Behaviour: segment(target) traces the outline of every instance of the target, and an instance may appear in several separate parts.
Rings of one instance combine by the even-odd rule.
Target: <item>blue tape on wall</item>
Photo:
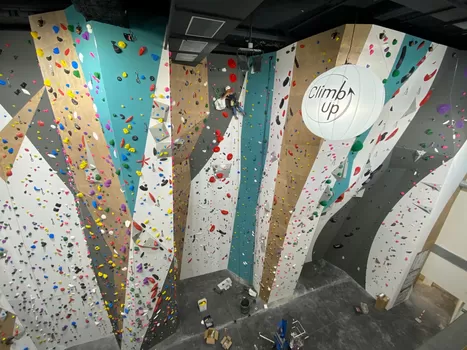
[[[152,108],[153,92],[157,80],[166,24],[166,19],[157,17],[147,18],[130,17],[130,29],[117,27],[107,24],[91,21],[92,34],[79,35],[82,47],[77,45],[77,51],[89,54],[90,50],[94,50],[95,62],[87,64],[88,58],[84,60],[83,67],[87,81],[95,73],[96,65],[100,65],[99,98],[94,90],[92,93],[100,115],[101,124],[105,132],[104,135],[113,155],[113,149],[116,148],[119,159],[112,158],[119,174],[130,214],[133,214],[139,181],[138,173],[142,167],[142,162],[137,162],[143,158],[147,137],[152,137],[148,131]],[[66,10],[69,23],[75,23],[81,16],[75,11],[73,6]],[[84,33],[86,29],[85,23],[81,19],[80,23]],[[95,43],[85,43],[87,37]]]
[[[246,281],[252,284],[253,278],[254,252],[256,224],[256,210],[269,137],[269,129],[274,81],[276,53],[263,55],[261,73],[249,74],[246,88],[245,107],[245,116],[243,120],[241,139],[241,178],[233,233],[229,260],[228,269]]]
[[[388,77],[384,83],[385,91],[385,104],[392,98],[398,89],[402,87],[404,83],[413,73],[418,68],[417,64],[426,54],[431,45],[431,41],[426,41],[417,37],[406,34],[402,43],[393,67]],[[350,151],[348,157],[347,175],[341,180],[336,182],[333,189],[334,192],[328,203],[330,205],[349,188],[353,169],[353,164],[358,152]],[[363,144],[371,129],[370,127],[367,131],[357,137],[355,142],[359,141]]]

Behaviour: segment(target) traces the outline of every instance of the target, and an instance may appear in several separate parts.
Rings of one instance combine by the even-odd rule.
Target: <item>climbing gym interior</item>
[[[106,5],[80,0],[26,13],[23,28],[0,26],[0,350],[168,349],[415,349],[459,324],[467,301],[467,261],[465,219],[467,155],[465,119],[467,104],[467,52],[433,30],[419,33],[382,23],[384,15],[370,19],[313,24],[344,8],[330,4],[319,13],[302,3],[293,17],[299,22],[284,35],[266,33],[266,24],[293,12],[276,1],[205,2],[179,0],[160,5],[166,12],[112,0]],[[414,18],[435,16],[449,9],[418,10],[387,0],[374,3],[397,4]],[[315,30],[297,34],[304,24]]]

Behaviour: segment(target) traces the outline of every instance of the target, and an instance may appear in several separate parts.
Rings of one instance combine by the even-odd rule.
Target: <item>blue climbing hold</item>
[[[59,169],[60,174],[65,175],[67,174],[63,169]]]
[[[52,28],[55,34],[57,34],[59,32],[60,28],[58,26],[54,25]]]
[[[78,63],[76,61],[72,61],[72,63],[71,64],[74,69],[78,69]]]
[[[155,54],[151,54],[151,56],[154,61],[158,61],[160,58],[161,57]]]
[[[145,80],[146,79],[145,75],[141,75],[140,78],[141,80]]]
[[[97,202],[96,201],[92,201],[92,206],[95,208],[97,208]]]
[[[40,191],[41,189],[37,187],[34,186],[34,190],[36,191]]]
[[[55,54],[59,54],[60,52],[59,48],[57,47],[56,46],[53,50],[54,55]]]
[[[4,80],[0,80],[0,85],[6,86],[5,85],[8,83]]]
[[[53,233],[50,233],[49,236],[50,239],[54,239],[54,237],[55,237]]]
[[[31,249],[35,249],[36,247],[37,246],[33,244],[32,246],[31,244]]]
[[[55,156],[59,155],[57,154],[59,153],[55,150],[52,150],[51,154]]]
[[[63,124],[61,122],[59,125],[60,130],[65,130],[65,128]]]
[[[59,288],[57,287],[59,286],[54,285],[53,288],[54,290]]]
[[[122,159],[123,161],[127,161],[128,159],[128,157],[126,155],[122,154]]]
[[[9,154],[13,154],[14,150],[13,148],[9,148],[8,151]]]
[[[4,144],[8,143],[8,140],[6,139],[2,139],[2,141]]]
[[[134,185],[130,185],[129,189],[132,191],[134,191],[135,187]]]

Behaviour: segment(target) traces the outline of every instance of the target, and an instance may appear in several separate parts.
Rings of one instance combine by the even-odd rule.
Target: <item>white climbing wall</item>
[[[145,225],[145,232],[138,237],[135,243],[132,239],[130,248],[125,307],[124,329],[122,347],[123,349],[134,350],[139,349],[143,338],[148,329],[148,325],[154,311],[153,294],[155,289],[159,293],[163,286],[174,256],[173,219],[172,160],[168,153],[166,160],[161,160],[153,151],[154,147],[159,151],[171,145],[171,134],[170,89],[170,75],[169,52],[163,48],[162,52],[153,104],[155,110],[162,112],[167,108],[165,121],[154,116],[150,121],[149,128],[159,128],[167,131],[166,138],[157,141],[149,132],[147,139],[144,154],[148,163],[143,165],[133,217],[133,221],[138,225]],[[131,234],[136,235],[141,232],[133,225]],[[152,276],[156,275],[158,279]]]
[[[230,161],[223,152],[214,152],[209,160],[202,169],[191,182],[190,197],[185,237],[184,249],[181,276],[181,280],[221,270],[227,269],[236,211],[240,178],[241,157],[240,153],[241,147],[241,132],[243,116],[239,114],[232,116],[222,142],[222,148],[228,150],[227,157],[233,157]],[[245,84],[239,96],[239,102],[243,105],[245,98]],[[212,144],[216,143],[216,130],[212,130]],[[220,209],[227,211],[226,215],[221,214]],[[217,177],[218,173],[222,173],[222,178]]]
[[[112,329],[88,258],[87,247],[75,204],[75,198],[59,177],[50,168],[29,139],[25,137],[15,163],[15,176],[9,177],[9,184],[0,179],[0,204],[2,208],[0,215],[0,244],[7,252],[8,257],[0,260],[1,286],[4,295],[19,317],[38,349],[54,348],[61,349],[98,339],[112,334]]]

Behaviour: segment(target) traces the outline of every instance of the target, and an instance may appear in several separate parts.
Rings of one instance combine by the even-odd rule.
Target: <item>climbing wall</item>
[[[242,126],[243,116],[239,113],[234,114],[230,107],[218,111],[214,105],[214,101],[223,95],[226,87],[230,87],[237,95],[242,104],[244,100],[245,90],[242,90],[243,74],[237,66],[234,58],[223,55],[210,55],[207,59],[209,98],[209,113],[203,124],[203,128],[190,156],[190,164],[191,186],[187,220],[181,278],[187,278],[226,269],[228,264],[237,200],[240,177],[240,134]]]
[[[256,228],[254,232],[255,241],[253,287],[259,291],[263,271],[272,207],[277,200],[274,195],[275,185],[277,177],[280,152],[286,123],[290,89],[292,82],[292,78],[295,55],[296,45],[294,44],[277,51],[274,66],[274,83],[272,99],[269,133],[266,156],[264,160],[264,167],[259,191],[256,224]]]
[[[179,267],[174,258],[172,174],[169,53],[163,47],[166,20],[130,14],[130,28],[126,29],[86,21],[71,7],[66,10],[30,17],[31,34],[2,35],[2,68],[0,77],[1,99],[0,135],[4,146],[0,163],[1,192],[0,269],[11,283],[1,285],[3,293],[37,348],[66,348],[114,334],[122,347],[130,349],[150,348],[175,331],[178,323],[175,284]]]
[[[236,213],[229,259],[228,269],[250,284],[253,282],[256,217],[257,206],[269,138],[270,121],[271,117],[270,112],[273,99],[271,94],[274,84],[276,53],[261,55],[262,66],[260,72],[250,73],[247,80],[244,105],[245,115],[242,122],[241,137],[240,180]]]

